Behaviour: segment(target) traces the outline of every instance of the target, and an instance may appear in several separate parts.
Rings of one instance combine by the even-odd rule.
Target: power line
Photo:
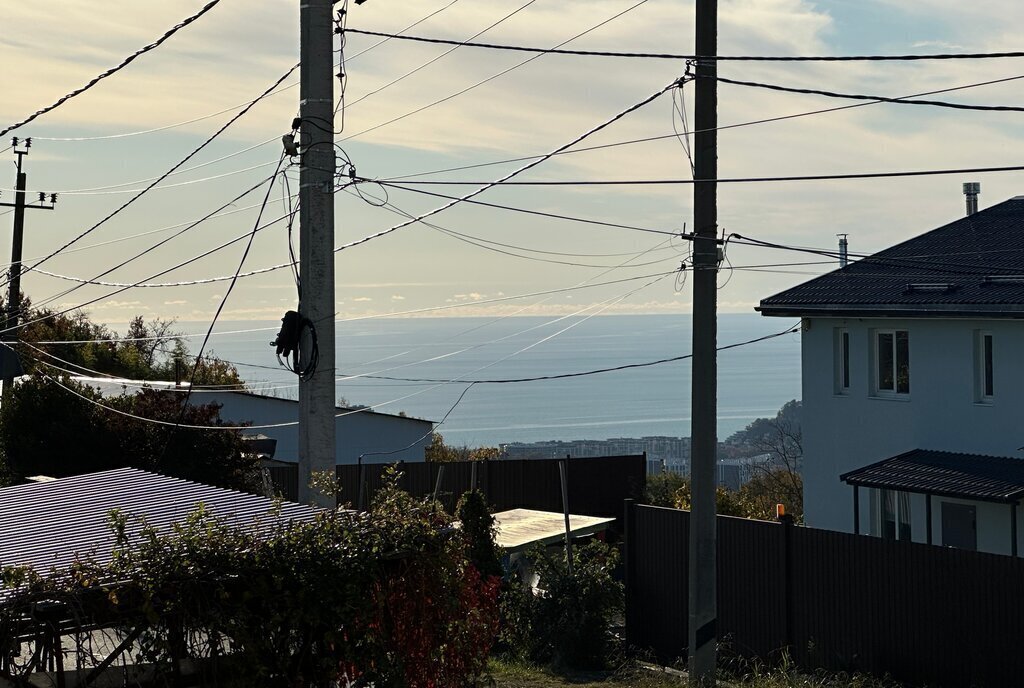
[[[60,196],[83,196],[112,195],[132,193],[137,193],[144,190],[140,188],[117,188],[131,183],[113,185],[106,187],[98,187],[94,189],[66,190],[59,190],[52,192]],[[274,164],[272,160],[243,168],[201,178],[188,180],[162,186],[157,190],[166,190],[221,179],[248,172]],[[196,169],[198,166],[185,170],[181,170],[182,173]],[[12,189],[0,189],[0,191],[15,191]],[[151,179],[142,181],[153,181]]]
[[[770,123],[864,107],[877,104],[882,101],[869,101],[778,116],[724,125],[716,126],[712,131],[719,131]],[[675,133],[571,149],[558,154],[565,155],[676,138],[681,134],[687,137],[710,130],[694,130],[694,131]],[[454,167],[411,174],[401,175],[385,178],[380,181],[400,181],[420,176],[426,176],[530,160],[540,156],[525,156],[517,158]],[[1020,78],[1014,76],[917,93],[897,98],[897,100],[927,96],[964,90],[1002,83]]]
[[[860,258],[855,265],[861,266],[873,264],[890,265],[934,273],[953,274],[968,276],[991,275],[997,273],[1007,273],[1016,274],[1020,272],[1019,268],[994,266],[989,264],[978,264],[960,263],[950,266],[947,260],[942,260],[943,256],[922,256],[926,258],[939,258],[939,260],[921,260],[919,256],[881,256],[877,254],[851,254]],[[751,238],[733,232],[728,238],[729,242],[746,245],[819,255],[839,259],[839,251],[781,244]],[[860,277],[914,277],[921,273],[896,273],[888,272],[875,274],[861,271],[854,274]],[[946,254],[946,258],[955,255],[975,255],[974,251],[962,254]]]
[[[473,191],[467,194],[406,221],[362,238],[334,248],[335,253],[350,248],[354,247],[383,236],[420,221],[450,208],[462,202],[469,200],[493,187],[498,186],[551,158],[559,152],[568,149],[596,133],[610,126],[624,117],[654,101],[669,90],[676,87],[681,81],[676,80],[654,93],[622,111],[604,122],[592,128],[551,152],[510,172],[497,180],[483,184]]]
[[[433,223],[422,221],[425,226],[462,242],[501,254],[523,259],[575,267],[600,268],[616,267],[608,265],[595,264],[518,254],[508,249],[569,257],[576,257],[580,255],[527,248],[490,240],[449,229]],[[410,218],[414,216],[390,202],[386,202],[382,207],[403,217]],[[674,257],[636,264],[630,267],[640,267],[653,265]],[[609,254],[613,256],[629,255],[633,254]]]
[[[270,424],[230,426],[226,425],[208,426],[203,426],[180,423],[176,423],[143,417],[108,406],[87,397],[43,372],[44,377],[75,396],[87,402],[109,411],[134,419],[171,427],[204,430],[249,430],[284,427],[297,425],[298,421]],[[563,333],[592,317],[595,313],[557,332],[477,369],[474,373],[486,369],[526,351]],[[450,382],[446,381],[423,390],[411,393],[397,399],[362,408],[336,413],[334,417],[340,417],[356,413],[368,411],[400,401],[426,392]],[[653,281],[618,297],[618,301],[664,278],[661,277]],[[607,304],[615,299],[610,299]],[[594,307],[590,306],[586,310]]]
[[[293,72],[299,66],[296,65],[282,76],[256,99],[236,114],[201,144],[166,172],[151,183],[147,187],[90,227],[43,258],[24,268],[23,273],[30,272],[40,265],[57,255],[100,227],[108,221],[130,206],[169,175],[179,168],[209,145],[221,134],[251,109],[258,102],[264,98]],[[220,0],[213,0],[212,5]],[[7,285],[4,281],[0,286]]]
[[[46,373],[42,373],[43,377],[78,398],[102,409],[132,419],[169,427],[199,430],[237,431],[279,428],[297,425],[299,421],[270,424],[250,425],[215,425],[209,426],[180,423],[145,417],[115,408],[97,401],[86,396]]]
[[[416,36],[392,34],[374,31],[347,28],[344,32],[417,42],[535,53],[602,57],[688,60],[705,59],[699,56],[686,54],[583,50],[531,47],[502,44],[493,44]],[[1024,52],[988,52],[981,53],[910,54],[894,55],[803,56],[753,56],[749,55],[729,56],[720,56],[709,58],[718,61],[805,62],[893,61],[957,60],[972,59],[1016,58],[1024,57]]]
[[[534,4],[538,0],[528,0],[528,1],[472,36],[465,42],[461,43],[457,41],[452,42],[454,47],[440,54],[400,76],[365,94],[346,105],[350,107],[382,91],[416,73],[453,52],[473,39],[484,34]],[[344,34],[350,31],[346,28],[339,31],[344,39]],[[389,38],[400,37],[397,33],[387,37]]]
[[[190,220],[159,228],[121,237],[65,250],[62,255],[74,253],[93,249],[160,233],[177,229],[192,224],[196,220]],[[236,208],[229,211],[213,214],[210,219],[216,218],[218,219],[250,210],[259,206],[259,202],[249,205]],[[53,276],[59,276],[37,267],[36,272]],[[0,267],[7,265],[0,262]]]
[[[133,256],[124,260],[116,265],[107,269],[92,279],[82,279],[67,276],[37,268],[37,272],[68,281],[78,282],[78,285],[48,298],[37,305],[42,306],[69,295],[86,284],[104,286],[132,287],[153,286],[144,283],[124,284],[101,282],[101,278],[154,251],[176,238],[186,233],[205,221],[213,217],[239,200],[269,182],[271,188],[276,175],[277,174],[250,187],[213,211],[194,221],[173,234],[150,246]],[[181,286],[179,285],[160,285],[164,286]]]
[[[205,335],[201,343],[190,375],[189,384],[180,408],[176,422],[170,431],[163,447],[161,455],[165,454],[174,435],[184,419],[196,377],[201,366],[203,354],[218,320],[236,283],[253,244],[256,234],[259,230],[262,216],[274,187],[273,182],[281,170],[281,165],[285,162],[286,153],[282,151],[253,226],[232,280],[222,296]]]
[[[361,461],[364,457],[371,456],[387,456],[397,454],[412,448],[436,432],[447,420],[450,415],[462,401],[472,387],[476,383],[469,383],[444,415],[441,420],[433,424],[432,428],[414,441],[401,448],[388,451],[365,452],[357,457]]]
[[[488,184],[504,186],[620,186],[665,185],[689,185],[702,182],[739,183],[842,180],[947,175],[1018,171],[1024,170],[1024,165],[1009,166],[935,169],[925,170],[809,175],[721,178],[713,180],[675,179],[605,180],[553,180],[488,182]],[[406,181],[402,184],[429,185],[477,186],[486,182],[460,180],[456,181],[426,180],[428,181]],[[414,190],[397,184],[359,177],[357,181],[377,183],[409,190]]]
[[[543,55],[536,55],[503,70],[456,92],[396,117],[340,139],[342,142],[370,132],[419,113],[425,110],[448,101],[508,73],[537,59]],[[637,3],[555,46],[560,47],[589,33],[603,26],[646,3],[649,0],[639,0]]]
[[[835,92],[824,90],[790,87],[759,82],[745,81],[720,77],[714,77],[719,82],[729,84],[791,93],[817,95],[833,98],[863,100],[897,104],[916,105],[975,111],[1024,112],[1024,106],[994,105],[976,105],[934,100],[925,100],[909,98],[896,98],[876,95],[854,94]],[[1024,74],[1000,80],[1009,81],[1024,79]]]
[[[465,199],[461,202],[514,212],[599,226],[672,236],[678,236],[679,232],[629,225],[542,211],[470,199]],[[460,197],[410,187],[395,183],[373,180],[357,177],[355,181],[376,183],[380,185],[444,199],[457,200]]]
[[[407,378],[391,376],[367,375],[361,377],[395,381],[433,383],[452,382],[456,383],[463,382],[475,384],[509,384],[553,380],[574,378],[632,369],[643,368],[691,359],[692,354],[678,356],[637,363],[632,363],[577,372],[528,377],[512,378],[460,380],[461,379],[449,380],[429,378]],[[728,345],[717,347],[717,351],[724,351],[768,340],[798,332],[801,327],[797,324],[783,331]]]
[[[88,90],[104,79],[116,73],[125,67],[141,55],[158,47],[181,29],[195,21],[205,14],[218,4],[220,0],[211,0],[197,12],[171,28],[155,41],[147,45],[130,55],[115,66],[98,75],[81,87],[63,96],[54,103],[39,110],[20,122],[9,126],[0,131],[0,137],[31,122],[40,116],[55,109],[76,96]]]
[[[238,109],[255,101],[248,101],[202,116],[150,129],[107,135],[80,137],[56,137],[34,136],[36,140],[63,142],[75,142],[105,140],[130,137],[163,131],[191,124],[218,116]],[[414,27],[448,8],[459,0],[451,0],[447,4],[401,30],[399,34]],[[386,42],[391,39],[385,39],[345,59],[350,61]],[[298,85],[298,81],[273,92],[268,95],[274,95],[293,88]],[[278,141],[278,136],[265,142]]]
[[[25,323],[20,323],[17,327],[0,330],[0,334],[22,328],[26,326],[78,310],[107,298],[114,296],[138,285],[161,276],[197,261],[240,241],[249,235],[245,234],[223,243],[198,255],[174,265],[146,278],[114,290],[108,293],[67,308],[43,315]],[[278,266],[244,273],[243,276],[276,270],[290,266],[289,262]],[[283,215],[263,225],[260,229],[266,228],[284,219],[288,216]],[[220,278],[209,281],[221,281]]]

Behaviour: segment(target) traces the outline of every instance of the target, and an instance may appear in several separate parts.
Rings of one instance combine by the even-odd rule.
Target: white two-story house
[[[763,300],[758,309],[764,316],[801,317],[805,519],[808,526],[1016,555],[1024,543],[1024,518],[1019,507],[1024,496],[1024,290],[1024,197],[1012,198]]]

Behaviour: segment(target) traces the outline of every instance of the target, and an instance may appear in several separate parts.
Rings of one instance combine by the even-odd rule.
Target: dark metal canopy
[[[850,485],[1000,503],[1017,503],[1024,495],[1024,459],[1008,457],[916,449],[841,475],[840,479]]]
[[[141,520],[163,532],[183,520],[201,504],[214,516],[241,527],[257,524],[269,526],[275,523],[315,518],[316,510],[308,506],[286,502],[280,503],[268,498],[156,474],[132,468],[122,468],[0,489],[0,565],[31,565],[44,574],[51,568],[64,569],[79,556],[90,556],[100,563],[109,561],[115,538],[108,523],[111,510],[118,509],[130,518],[127,527],[129,537],[135,536],[141,528]]]

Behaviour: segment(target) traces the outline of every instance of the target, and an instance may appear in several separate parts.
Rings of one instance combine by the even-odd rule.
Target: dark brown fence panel
[[[786,565],[783,548],[784,528],[781,524],[725,517],[718,517],[718,632],[725,653],[750,657],[765,656],[786,644],[787,618],[785,605]],[[688,511],[637,505],[631,508],[627,536],[627,637],[630,645],[644,652],[651,651],[660,661],[671,662],[685,655],[687,640],[688,590]]]
[[[459,497],[469,489],[475,464],[478,485],[494,510],[500,511],[516,508],[562,511],[559,459],[479,461],[478,462],[428,463],[400,463],[398,467],[402,475],[398,485],[419,499],[437,493],[439,501],[450,511],[454,509]],[[569,505],[572,513],[621,518],[624,499],[641,497],[646,478],[646,456],[579,458],[569,460]],[[338,465],[337,474],[341,487],[339,503],[358,504],[360,467],[356,465]],[[286,499],[297,500],[297,466],[268,468],[275,490]],[[373,496],[382,486],[387,464],[365,464],[362,468],[365,484],[365,502],[368,506]]]
[[[774,651],[787,646],[794,660],[803,667],[886,674],[912,685],[981,687],[1022,685],[1024,659],[1018,645],[1024,636],[1024,559],[757,521],[719,517],[718,580],[719,629],[725,655],[732,653],[771,659]],[[689,513],[636,505],[629,510],[627,539],[627,637],[634,646],[651,650],[664,662],[686,653],[687,530]]]
[[[688,610],[688,535],[689,513],[667,508],[638,506],[629,508],[626,517],[626,631],[628,644],[644,653],[653,652],[654,658],[666,663],[673,663],[678,658],[686,656]]]
[[[785,604],[787,580],[787,561],[785,555],[784,540],[787,528],[777,523],[728,517],[718,517],[718,574],[717,578],[718,620],[720,642],[724,644],[724,654],[764,657],[786,644],[790,625]]]

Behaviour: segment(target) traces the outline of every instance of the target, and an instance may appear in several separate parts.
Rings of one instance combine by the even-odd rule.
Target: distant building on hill
[[[527,443],[515,442],[500,445],[504,458],[522,459],[536,458],[589,457],[633,455],[646,453],[649,462],[676,464],[689,462],[690,442],[689,438],[661,436],[650,436],[638,438],[613,438],[605,440],[588,440],[554,441]]]

